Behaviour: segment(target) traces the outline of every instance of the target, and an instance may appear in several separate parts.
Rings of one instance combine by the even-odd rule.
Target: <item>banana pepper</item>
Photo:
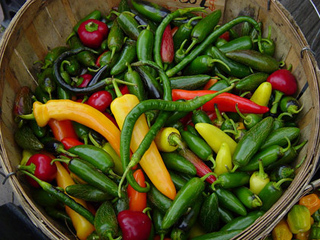
[[[38,125],[42,127],[48,123],[50,119],[63,120],[68,119],[77,122],[86,126],[98,132],[108,140],[116,152],[120,157],[120,131],[111,120],[108,119],[103,113],[87,104],[76,102],[75,101],[62,99],[63,100],[50,100],[44,104],[38,102],[34,102],[33,107],[33,114],[36,120]]]
[[[261,106],[268,106],[269,101],[272,93],[272,87],[271,83],[267,82],[262,82],[255,91],[250,99],[252,101],[257,104]]]

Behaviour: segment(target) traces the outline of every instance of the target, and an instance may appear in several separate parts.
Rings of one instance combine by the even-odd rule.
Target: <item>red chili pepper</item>
[[[87,87],[89,83],[93,77],[91,74],[85,73],[87,74],[84,74],[80,75],[80,78],[84,78],[83,79],[82,83],[77,87],[79,88],[83,88]]]
[[[74,146],[81,145],[85,144],[83,143],[77,139],[70,137],[66,137],[62,139],[61,142],[64,146],[65,150],[68,150]]]
[[[105,90],[101,90],[94,93],[89,97],[86,103],[91,106],[100,111],[103,112],[109,107],[113,99],[111,93]]]
[[[130,92],[127,85],[123,85],[119,87],[120,91],[122,94],[122,95],[129,94],[130,94]]]
[[[119,213],[117,217],[123,236],[123,240],[147,240],[149,237],[151,230],[152,224],[150,219],[146,214],[141,212],[128,210],[124,210]]]
[[[72,137],[78,139],[77,135],[74,129],[73,130],[72,122],[69,120],[63,120],[59,121],[54,119],[50,119],[52,120],[49,120],[48,124],[50,127],[55,138],[59,141],[66,137]]]
[[[55,178],[57,171],[56,165],[54,164],[51,165],[52,157],[51,159],[48,155],[37,153],[30,157],[25,166],[20,166],[19,169],[23,169],[28,171],[34,174],[35,176],[43,181],[48,182],[52,182]],[[34,187],[39,187],[39,184],[34,180],[30,177],[26,176],[28,182]]]
[[[286,95],[292,95],[296,93],[297,89],[297,81],[295,77],[289,70],[285,69],[279,69],[268,76],[267,81],[271,83],[272,87],[273,90],[277,90],[282,92]]]
[[[201,109],[205,111],[215,111],[215,105],[216,103],[220,112],[237,112],[235,107],[238,103],[238,107],[241,113],[250,113],[263,114],[269,111],[269,108],[265,106],[261,106],[246,98],[241,97],[237,95],[229,93],[222,93],[215,97],[211,100],[203,105]],[[189,100],[195,98],[195,97],[213,93],[218,92],[211,90],[190,90],[176,89],[172,89],[172,96],[174,101],[181,99]]]
[[[230,34],[228,30],[227,32],[223,33],[219,38],[223,39],[227,41],[230,41]]]
[[[161,44],[161,48],[160,53],[161,51],[161,56],[163,63],[167,63],[168,64],[172,63],[172,62],[174,58],[174,45],[173,38],[171,32],[171,28],[169,24],[165,29],[163,34]]]
[[[81,23],[78,29],[78,34],[81,41],[85,46],[92,48],[98,48],[100,47],[103,40],[107,38],[108,32],[108,26],[104,23],[98,20],[92,19],[87,20],[82,23]]]
[[[129,199],[129,210],[142,212],[147,206],[147,193],[139,192],[132,188],[131,185],[128,185],[127,190],[128,195]],[[133,175],[138,184],[142,187],[146,187],[145,180],[145,178],[142,170],[141,169],[137,169],[134,173]]]
[[[181,155],[194,165],[197,171],[197,176],[200,177],[201,177],[213,171],[199,158],[190,150],[188,148],[184,148],[184,149],[179,150],[179,154]],[[216,181],[216,177],[213,175],[206,177],[206,181],[210,183],[211,184]]]

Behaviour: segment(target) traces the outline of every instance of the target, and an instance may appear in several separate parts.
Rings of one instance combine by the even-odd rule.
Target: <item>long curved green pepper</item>
[[[144,154],[150,146],[155,137],[159,131],[163,126],[171,113],[169,112],[162,111],[157,118],[156,122],[152,125],[136,151],[133,154],[129,163],[122,162],[123,166],[125,170],[121,180],[119,186],[118,190],[120,191],[123,180],[126,178],[130,184],[134,189],[138,191],[144,189],[141,191],[147,191],[149,186],[143,188],[138,184],[133,176],[133,172],[131,169],[134,165],[138,164],[140,160]],[[171,83],[169,79],[163,70],[154,62],[145,60],[146,61],[140,61],[132,64],[132,66],[147,65],[156,69],[159,73],[161,79],[163,83],[164,91],[164,97],[163,95],[164,100],[170,101],[172,100],[171,87]],[[130,144],[129,147],[130,149]]]
[[[165,114],[169,116],[166,112],[177,111],[192,111],[198,108],[218,95],[224,92],[229,91],[234,87],[234,83],[231,86],[220,91],[215,93],[201,96],[185,102],[178,102],[158,99],[153,101],[152,99],[141,102],[132,109],[129,113],[125,119],[121,133],[120,153],[121,157],[121,162],[125,170],[131,164],[132,160],[130,162],[130,142],[132,135],[134,124],[141,115],[145,112],[149,110],[161,110]],[[130,184],[133,183],[132,187],[138,191],[146,191],[149,189],[141,188],[141,186],[135,182],[130,182],[134,179],[132,174],[126,174],[130,173],[130,167],[128,171],[124,173],[120,182],[119,186],[121,186],[125,176]],[[143,151],[147,150],[150,139],[143,141],[144,144],[141,143],[139,147]],[[165,116],[162,116],[160,119],[164,125]],[[151,132],[149,136],[155,133]],[[160,124],[155,126],[159,127]]]
[[[261,40],[261,30],[259,25],[253,18],[245,16],[240,16],[230,21],[211,33],[207,38],[185,57],[182,61],[172,68],[166,71],[166,73],[170,78],[180,71],[186,66],[202,52],[209,46],[221,35],[236,25],[243,22],[247,22],[251,23],[258,32],[259,33],[258,42],[258,44]]]
[[[171,21],[176,18],[182,16],[187,13],[194,11],[200,11],[204,9],[203,7],[196,7],[192,8],[188,8],[178,9],[175,11],[167,15],[162,21],[158,27],[156,32],[155,34],[154,53],[154,58],[156,63],[162,68],[163,68],[162,60],[160,51],[161,49],[161,44],[162,38],[164,31],[168,24],[170,24]]]

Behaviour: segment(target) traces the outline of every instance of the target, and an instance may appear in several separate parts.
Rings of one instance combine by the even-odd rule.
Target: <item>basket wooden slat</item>
[[[21,160],[21,153],[14,141],[13,134],[15,126],[12,115],[12,110],[14,98],[20,87],[26,85],[32,88],[36,87],[36,74],[38,70],[34,62],[45,57],[46,53],[52,48],[66,44],[66,39],[71,32],[74,25],[84,16],[96,9],[101,10],[104,14],[108,14],[111,8],[116,7],[119,1],[103,0],[90,1],[86,0],[28,0],[15,17],[1,40],[0,55],[0,104],[1,108],[0,129],[0,143],[2,150],[0,159],[6,173],[13,172]],[[287,208],[303,194],[306,187],[311,178],[315,168],[316,162],[319,158],[319,91],[320,76],[315,59],[310,53],[304,52],[301,59],[300,53],[307,43],[302,33],[288,12],[276,1],[270,1],[270,10],[267,1],[251,0],[236,1],[232,0],[214,1],[215,6],[206,3],[207,11],[218,9],[223,9],[223,23],[240,15],[248,15],[263,22],[263,30],[265,37],[271,25],[272,32],[271,36],[276,42],[276,58],[292,65],[293,73],[298,78],[299,100],[303,103],[304,107],[297,120],[299,126],[301,130],[301,140],[308,140],[307,144],[301,151],[296,161],[297,163],[306,155],[306,159],[304,163],[297,171],[296,177],[281,199],[263,216],[254,224],[235,238],[254,239],[262,237],[271,231],[272,227]],[[67,229],[51,219],[31,199],[29,189],[18,176],[12,176],[9,180],[21,203],[32,221],[51,239],[63,239],[74,238]],[[166,1],[166,6],[173,10],[179,7],[194,7],[198,4],[187,4],[176,1]],[[159,0],[153,0],[159,4],[164,4]]]

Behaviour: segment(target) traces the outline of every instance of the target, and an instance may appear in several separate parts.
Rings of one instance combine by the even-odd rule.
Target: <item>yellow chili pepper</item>
[[[120,131],[111,120],[108,119],[103,113],[87,104],[77,102],[70,100],[60,99],[62,100],[50,100],[44,104],[38,102],[34,102],[33,107],[33,113],[38,125],[42,127],[46,125],[50,119],[63,120],[69,119],[70,120],[75,121],[88,127],[96,131],[106,138],[120,157]]]
[[[154,140],[159,150],[165,152],[171,152],[175,151],[178,147],[178,145],[174,142],[171,143],[170,141],[170,137],[172,134],[176,134],[179,136],[180,136],[180,132],[175,128],[171,127],[166,127],[164,128],[163,128],[159,131]]]
[[[262,82],[255,91],[250,99],[252,101],[261,106],[267,106],[269,102],[272,92],[272,87],[271,83],[267,82]]]
[[[176,190],[169,173],[165,165],[154,141],[153,141],[148,149],[143,156],[139,162],[142,168],[156,188],[162,193],[166,196],[173,200],[176,195]],[[119,126],[121,130],[125,119],[128,114],[139,102],[138,98],[132,94],[125,94],[125,95],[118,97],[114,100],[112,102],[110,106],[112,112],[117,122],[118,126]],[[132,152],[135,152],[149,130],[145,115],[141,115],[136,122],[134,126],[133,132],[130,145]]]
[[[82,216],[70,208],[66,206],[65,208],[67,213],[70,217],[71,219],[77,235],[80,240],[85,240],[95,229],[93,225],[86,219]],[[57,174],[56,178],[57,184],[60,187],[64,189],[68,186],[70,185],[74,185],[75,183],[67,171],[60,162],[55,162],[55,163],[57,167]],[[80,199],[72,198],[80,204],[87,208],[86,202]]]
[[[217,154],[216,159],[216,165],[214,169],[214,174],[215,172],[218,176],[222,174],[227,172],[233,168],[232,159],[232,158],[229,146],[227,143],[223,142]]]
[[[237,145],[237,143],[228,135],[219,128],[211,124],[205,123],[198,123],[194,126],[199,133],[205,140],[208,143],[215,153],[218,153],[222,143],[224,142],[229,145],[229,146],[231,154],[232,156],[234,152]]]
[[[319,208],[320,210],[320,198],[314,193],[312,193],[302,197],[299,201],[299,204],[302,205],[306,206],[309,210],[311,215],[313,215]]]
[[[20,162],[20,165],[23,166],[26,164],[29,159],[29,158],[35,153],[29,150],[25,150],[25,148],[22,152],[22,158]]]
[[[289,227],[285,219],[282,219],[274,228],[272,231],[272,236],[273,240],[291,240],[293,236],[292,232],[291,232]]]

